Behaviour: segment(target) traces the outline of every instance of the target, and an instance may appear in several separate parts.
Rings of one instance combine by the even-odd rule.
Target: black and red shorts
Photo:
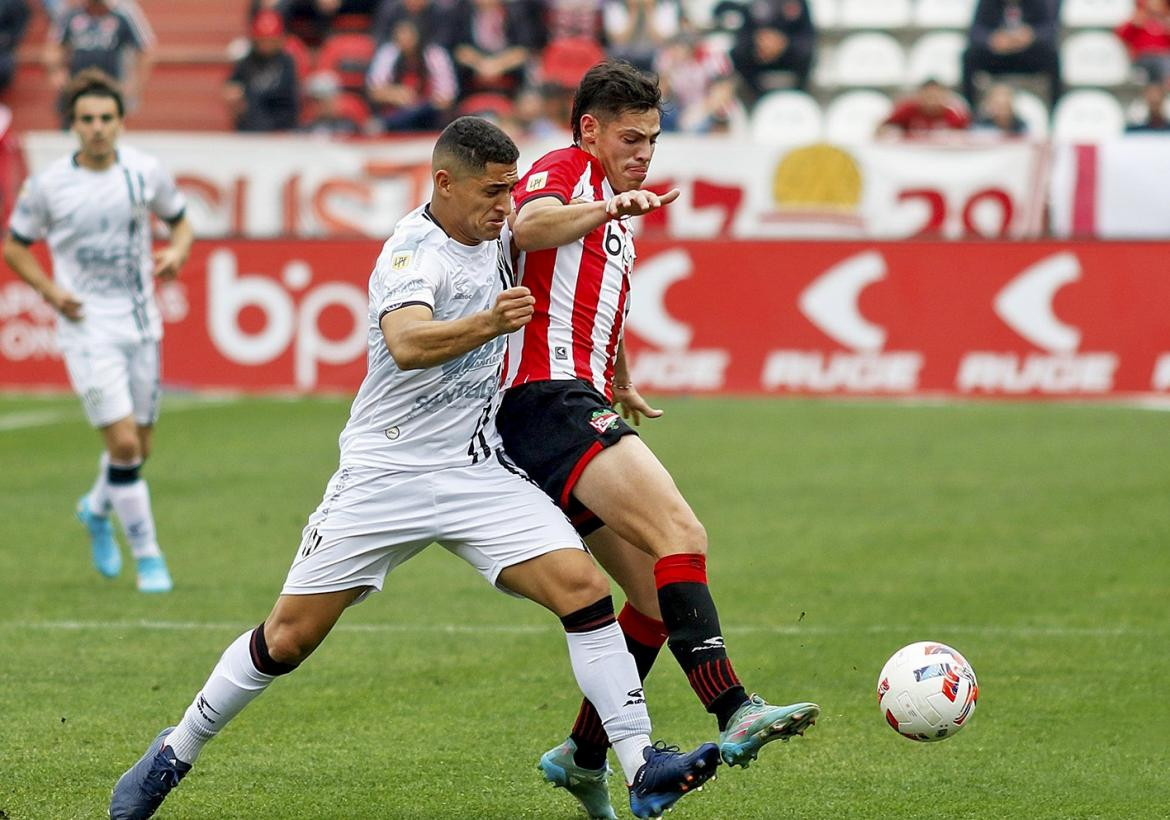
[[[572,496],[572,490],[585,467],[593,457],[625,436],[638,434],[620,416],[593,385],[581,379],[532,382],[511,388],[505,392],[497,417],[497,425],[507,455],[562,508],[582,536],[602,527],[604,523]]]

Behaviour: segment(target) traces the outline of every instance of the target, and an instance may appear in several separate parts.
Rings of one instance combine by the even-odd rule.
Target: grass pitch
[[[923,407],[796,401],[670,400],[665,417],[642,428],[709,529],[713,588],[733,661],[747,686],[778,702],[815,699],[825,712],[808,737],[768,747],[752,768],[731,770],[675,810],[678,818],[1170,817],[1170,727],[1165,690],[1170,674],[1170,415],[1110,407],[1004,404]],[[334,468],[347,402],[255,400],[210,405],[173,398],[165,408],[148,471],[160,536],[178,586],[171,595],[151,597],[134,592],[132,572],[108,582],[90,568],[87,543],[70,510],[96,467],[97,442],[72,398],[0,398],[0,513],[6,540],[0,552],[0,819],[104,817],[110,787],[161,727],[176,722],[228,642],[264,618],[283,579],[304,522]],[[573,818],[582,816],[567,793],[543,786],[534,768],[538,755],[566,735],[578,703],[558,623],[536,606],[496,594],[459,560],[435,548],[391,576],[384,593],[351,610],[316,656],[250,706],[208,749],[160,814],[162,818]],[[949,642],[968,656],[980,677],[981,699],[970,727],[944,744],[917,745],[890,732],[875,706],[875,677],[889,653],[919,638]],[[715,728],[665,651],[647,684],[656,736],[687,746],[713,738]],[[620,813],[628,816],[619,776],[613,790]]]

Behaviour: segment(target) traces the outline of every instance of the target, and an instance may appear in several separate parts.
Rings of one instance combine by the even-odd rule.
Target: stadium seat
[[[863,143],[872,140],[877,128],[892,111],[893,103],[890,98],[883,94],[872,90],[856,90],[841,94],[831,101],[826,108],[824,122],[825,139],[833,143],[852,144]]]
[[[699,31],[706,31],[714,25],[714,9],[720,0],[683,0],[682,5],[685,19]]]
[[[1071,86],[1109,86],[1125,84],[1129,80],[1131,64],[1128,54],[1123,44],[1112,32],[1088,31],[1070,35],[1064,42],[1061,49],[1062,72],[1065,83]]]
[[[840,0],[839,26],[848,29],[895,29],[909,27],[912,16],[911,0]]]
[[[1149,109],[1148,104],[1142,98],[1138,98],[1131,101],[1124,109],[1127,123],[1142,123],[1146,121],[1148,117]],[[1170,97],[1164,101],[1162,108],[1163,116],[1170,119]]]
[[[556,39],[547,45],[540,57],[540,75],[542,82],[556,84],[566,88],[575,88],[589,68],[605,59],[605,52],[593,39],[570,37]]]
[[[819,105],[811,96],[799,91],[776,91],[765,95],[759,99],[752,110],[750,122],[752,141],[759,144],[776,145],[806,144],[818,141],[822,135],[822,115]]]
[[[917,0],[914,10],[913,23],[916,27],[924,29],[966,29],[972,24],[976,0]]]
[[[336,72],[343,88],[350,91],[362,91],[365,86],[365,77],[375,49],[375,44],[372,38],[364,34],[344,33],[330,36],[324,43],[318,55],[317,70]]]
[[[1098,89],[1081,89],[1066,93],[1060,100],[1053,113],[1052,134],[1054,140],[1064,142],[1098,142],[1116,137],[1123,133],[1125,126],[1125,119],[1122,107],[1114,95]]]
[[[839,0],[809,0],[810,12],[814,26],[819,30],[832,29],[838,27],[840,22],[839,7]]]
[[[928,79],[935,79],[947,86],[956,86],[960,83],[962,53],[967,44],[967,38],[959,32],[941,31],[923,35],[911,46],[908,56],[908,80],[916,85]]]
[[[901,86],[906,80],[905,55],[899,43],[889,34],[874,32],[850,34],[838,44],[833,57],[833,68],[829,79],[835,84],[841,86]]]
[[[1016,90],[1014,96],[1014,103],[1013,107],[1016,113],[1026,124],[1028,136],[1039,139],[1047,138],[1049,131],[1049,113],[1047,105],[1037,94],[1024,90]]]
[[[1063,0],[1061,11],[1061,21],[1066,28],[1114,28],[1132,16],[1135,5],[1134,0]]]

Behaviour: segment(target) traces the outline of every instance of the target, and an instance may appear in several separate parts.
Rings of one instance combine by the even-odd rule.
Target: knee
[[[115,434],[108,443],[109,454],[111,461],[124,464],[132,464],[141,461],[143,457],[143,450],[140,442],[136,434],[132,432]]]
[[[270,620],[265,623],[263,630],[268,653],[275,662],[294,667],[303,662],[320,642],[306,630],[291,622]]]
[[[677,553],[699,554],[706,555],[708,548],[708,540],[705,528],[691,510],[687,509],[676,514],[671,522],[674,535],[671,540],[672,552]]]

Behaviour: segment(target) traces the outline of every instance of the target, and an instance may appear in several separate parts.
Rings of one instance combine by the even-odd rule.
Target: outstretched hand
[[[638,392],[634,386],[632,384],[623,386],[613,385],[614,404],[619,407],[622,417],[630,422],[635,426],[640,426],[640,421],[643,416],[651,419],[661,417],[665,411],[651,407],[648,403]]]
[[[533,318],[535,299],[528,288],[520,286],[507,289],[503,291],[498,295],[495,303],[490,312],[491,321],[499,334],[510,333],[526,325]]]
[[[648,190],[641,189],[626,191],[616,195],[606,203],[606,212],[612,218],[618,218],[645,215],[674,201],[680,196],[680,190],[676,188],[664,194],[660,195]]]

